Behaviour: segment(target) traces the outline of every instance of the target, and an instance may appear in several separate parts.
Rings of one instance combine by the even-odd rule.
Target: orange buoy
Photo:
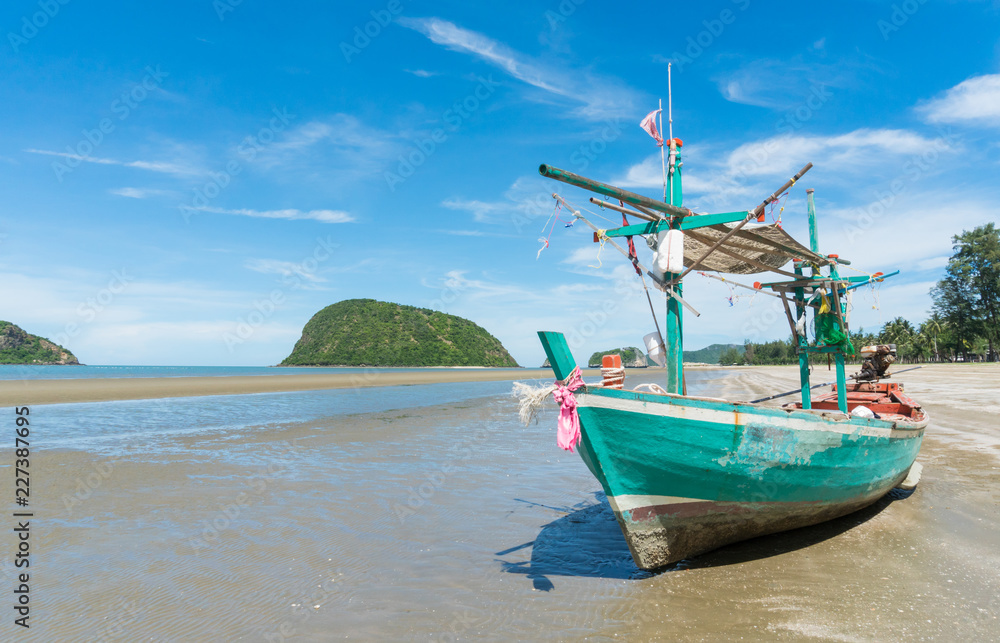
[[[602,357],[602,386],[608,388],[623,389],[625,374],[620,355],[613,354],[611,355],[606,355]]]

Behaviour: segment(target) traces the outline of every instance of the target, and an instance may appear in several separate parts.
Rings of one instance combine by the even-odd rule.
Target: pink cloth
[[[640,123],[640,127],[645,130],[648,134],[656,140],[659,146],[663,146],[663,139],[658,130],[656,124],[656,116],[661,112],[660,108],[649,113]]]
[[[581,438],[579,417],[577,409],[577,404],[573,392],[585,385],[578,365],[563,382],[555,381],[556,389],[553,393],[554,400],[561,405],[560,414],[558,421],[557,444],[560,448],[573,452],[574,446],[579,444]]]

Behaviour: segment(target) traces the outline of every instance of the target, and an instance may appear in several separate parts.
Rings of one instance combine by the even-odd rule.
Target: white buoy
[[[681,273],[684,269],[684,236],[681,230],[668,230],[659,233],[657,249],[654,258],[654,267],[660,275],[667,273]]]
[[[655,363],[662,367],[666,365],[665,348],[661,342],[659,337],[659,333],[654,332],[646,335],[643,339],[645,345],[649,356]]]

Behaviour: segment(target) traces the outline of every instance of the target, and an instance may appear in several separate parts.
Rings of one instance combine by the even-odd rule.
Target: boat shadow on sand
[[[652,572],[639,569],[634,562],[612,511],[603,493],[595,492],[593,500],[562,510],[566,515],[543,526],[535,540],[497,552],[498,557],[507,557],[531,547],[530,560],[514,562],[498,558],[504,572],[526,575],[536,590],[549,591],[555,587],[550,577],[569,576],[617,579],[640,579],[675,571],[725,566],[771,557],[808,547],[839,535],[875,517],[893,502],[909,497],[913,492],[895,489],[871,506],[843,517],[812,526],[746,540],[668,566]],[[528,504],[551,509],[557,508],[517,499]]]

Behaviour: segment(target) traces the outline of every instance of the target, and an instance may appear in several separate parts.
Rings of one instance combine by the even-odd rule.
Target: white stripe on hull
[[[734,411],[729,410],[701,408],[680,403],[659,403],[640,400],[630,400],[583,393],[577,393],[576,398],[578,407],[598,408],[724,425],[764,424],[772,427],[793,430],[826,432],[850,435],[891,438],[913,438],[922,434],[927,421],[917,422],[897,428],[897,423],[892,423],[887,427],[875,425],[869,420],[864,424],[851,423],[845,414],[815,411],[803,411],[823,416],[823,420],[797,417],[791,413],[785,416],[756,415],[753,406],[739,407]],[[680,396],[674,400],[684,400]],[[880,424],[887,423],[874,420]]]

